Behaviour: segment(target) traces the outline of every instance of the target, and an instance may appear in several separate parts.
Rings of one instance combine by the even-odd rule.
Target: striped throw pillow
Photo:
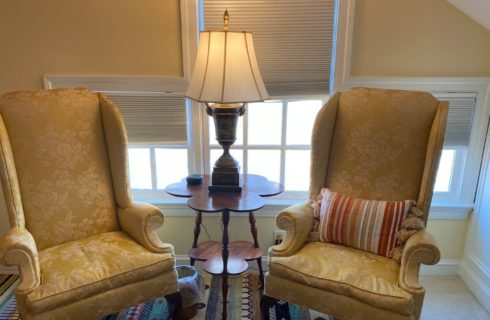
[[[412,206],[416,204],[414,200],[395,201],[364,200],[346,196],[339,193],[333,192],[325,188],[321,190],[322,197],[320,212],[320,227],[319,231],[320,241],[340,244],[371,252],[383,256],[387,256],[396,245],[395,233],[400,230],[403,222]]]

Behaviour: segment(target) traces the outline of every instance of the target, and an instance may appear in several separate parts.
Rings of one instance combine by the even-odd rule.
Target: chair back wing
[[[334,95],[319,113],[312,137],[324,135],[323,139],[312,139],[312,159],[310,197],[326,186],[335,191],[359,198],[383,200],[415,200],[419,202],[419,206],[427,212],[431,198],[435,175],[442,147],[447,116],[447,103],[442,103],[428,93],[408,91],[358,88]]]
[[[42,249],[66,242],[119,229],[107,149],[103,128],[98,96],[85,89],[60,89],[28,92],[15,92],[6,94],[0,97],[0,113],[3,118],[9,138],[18,179],[26,226],[35,238],[38,248]],[[2,188],[11,188],[4,184]]]
[[[116,203],[119,208],[129,208],[132,204],[129,177],[129,167],[128,144],[126,131],[122,117],[115,104],[111,101],[103,94],[98,94],[105,136],[107,145],[111,171]]]
[[[25,228],[24,212],[23,211],[22,202],[20,196],[20,190],[15,165],[13,161],[13,157],[9,139],[2,116],[0,114],[0,175],[7,214],[12,228],[16,227],[19,228]]]

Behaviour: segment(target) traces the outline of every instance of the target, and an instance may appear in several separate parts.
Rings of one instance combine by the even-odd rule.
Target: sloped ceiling
[[[470,17],[490,31],[490,0],[447,0],[447,1]]]

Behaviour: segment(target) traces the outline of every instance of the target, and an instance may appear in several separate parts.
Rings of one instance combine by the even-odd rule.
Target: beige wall
[[[1,41],[0,60],[0,94],[8,91],[26,89],[42,89],[42,75],[47,74],[96,74],[119,75],[157,75],[182,76],[180,28],[180,9],[178,0],[71,0],[47,0],[41,1],[21,0],[0,1],[0,37]]]
[[[490,32],[444,0],[357,0],[354,25],[354,32],[352,52],[351,75],[356,76],[415,76],[426,77],[465,76],[490,76]]]
[[[467,224],[468,224],[466,220],[430,220],[430,216],[427,226],[427,229],[434,237],[441,252],[441,260],[461,260],[463,256],[466,236]]]

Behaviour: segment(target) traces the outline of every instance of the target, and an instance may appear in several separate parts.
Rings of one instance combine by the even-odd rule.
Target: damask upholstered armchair
[[[22,319],[93,319],[116,312],[158,296],[168,295],[178,302],[178,286],[173,247],[162,242],[155,231],[163,224],[163,215],[156,207],[146,204],[138,204],[131,201],[128,182],[128,162],[126,133],[122,119],[116,107],[104,95],[93,93],[85,89],[61,89],[32,92],[16,92],[3,95],[0,99],[0,174],[11,228],[0,240],[0,264],[19,266],[21,281],[16,290],[17,306]]]
[[[309,193],[310,203],[285,208],[277,217],[277,225],[286,231],[285,241],[269,250],[269,270],[265,278],[265,287],[262,311],[267,319],[273,298],[287,301],[329,314],[340,319],[419,319],[425,292],[419,281],[420,264],[436,264],[440,258],[440,253],[432,237],[424,228],[428,215],[434,182],[443,142],[448,109],[446,102],[440,102],[428,93],[377,89],[356,88],[342,93],[336,93],[318,113],[312,135],[311,179]],[[395,234],[374,243],[366,231],[374,230],[379,225],[379,234],[396,225],[402,227]],[[389,203],[405,208],[403,220],[390,220],[392,216],[372,219],[385,213]],[[376,250],[383,247],[382,243],[394,245],[391,250],[376,254]],[[365,209],[374,215],[355,215]],[[384,202],[383,210],[370,210]],[[370,250],[360,250],[366,240]],[[362,224],[361,230],[355,228]]]

